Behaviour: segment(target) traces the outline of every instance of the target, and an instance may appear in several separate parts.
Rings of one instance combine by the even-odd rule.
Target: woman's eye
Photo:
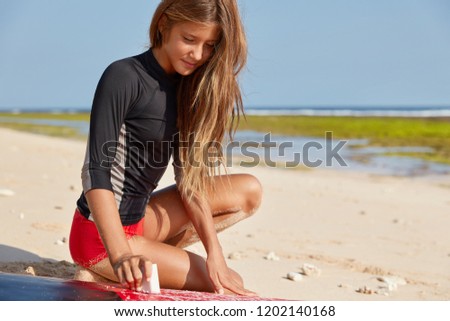
[[[187,37],[183,37],[185,41],[189,42],[193,42],[193,39]]]

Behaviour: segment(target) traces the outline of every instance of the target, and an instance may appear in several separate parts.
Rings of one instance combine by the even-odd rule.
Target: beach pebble
[[[56,240],[54,244],[57,245],[64,245],[67,241],[66,237],[64,237],[61,239]]]
[[[240,252],[233,252],[228,255],[228,259],[235,260],[239,260],[243,257],[242,256]]]
[[[405,285],[407,284],[406,280],[400,277],[392,276],[385,276],[381,277],[378,277],[377,280],[386,284],[386,287],[388,291],[393,291],[397,290],[399,285]]]
[[[32,266],[28,266],[30,267],[27,267],[25,271],[26,273],[31,275],[36,276],[36,274],[34,268]]]
[[[303,275],[297,272],[290,272],[288,273],[287,274],[287,279],[288,279],[295,282],[299,282],[303,280]]]
[[[391,221],[395,224],[398,224],[405,225],[406,221],[402,219],[396,219],[398,218],[392,220],[394,221]]]
[[[9,189],[0,189],[0,196],[6,196],[4,197],[10,196],[14,196],[15,194],[15,192]]]
[[[304,275],[309,276],[319,277],[321,274],[321,270],[312,264],[306,263],[300,268],[300,273]]]
[[[351,286],[347,284],[345,284],[341,283],[337,285],[339,288],[350,288]]]
[[[273,252],[269,252],[264,258],[267,260],[274,261],[278,261],[281,259]]]

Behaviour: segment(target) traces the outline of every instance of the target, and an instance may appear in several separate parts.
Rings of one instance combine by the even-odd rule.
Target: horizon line
[[[362,105],[354,104],[344,105],[338,104],[340,105],[284,105],[280,106],[258,105],[252,105],[244,106],[244,109],[248,108],[251,109],[317,109],[323,109],[366,108],[379,108],[383,109],[396,108],[394,109],[403,108],[424,108],[428,109],[432,108],[441,109],[450,109],[450,104],[427,104],[429,105],[422,104],[413,104],[409,105],[403,104],[394,105],[396,104],[388,105],[389,104],[381,105],[377,105],[373,104],[369,105]],[[4,112],[8,111],[12,112],[29,111],[53,111],[66,110],[87,111],[91,110],[91,107],[79,106],[58,106],[48,107],[40,106],[10,107],[0,106],[0,112]]]

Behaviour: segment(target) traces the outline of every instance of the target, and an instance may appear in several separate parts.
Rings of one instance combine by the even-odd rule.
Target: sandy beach
[[[259,177],[264,189],[263,203],[257,213],[249,219],[219,234],[229,265],[241,273],[248,288],[257,292],[262,296],[298,300],[450,300],[450,178],[437,180],[418,178],[378,176],[362,173],[321,169],[301,170],[260,167],[251,168],[233,168],[230,172],[247,172]],[[71,278],[74,270],[67,243],[75,202],[81,192],[80,171],[85,149],[85,142],[37,135],[0,128],[0,213],[2,229],[0,236],[0,271],[22,273],[31,266],[37,275]],[[160,188],[173,183],[173,174],[169,170],[161,181]],[[287,278],[288,272],[296,272],[301,281],[292,281]],[[200,243],[189,248],[198,253],[204,253]]]

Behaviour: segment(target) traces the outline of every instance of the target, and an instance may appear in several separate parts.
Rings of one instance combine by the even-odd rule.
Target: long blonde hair
[[[184,168],[180,186],[183,195],[189,197],[195,194],[204,195],[205,191],[214,189],[212,177],[220,172],[221,167],[226,169],[222,148],[217,148],[223,141],[227,132],[231,141],[236,130],[240,115],[244,115],[242,97],[237,77],[245,65],[247,58],[247,43],[236,0],[162,0],[155,12],[150,28],[150,39],[152,47],[157,48],[162,46],[164,34],[159,31],[158,25],[161,18],[165,16],[169,27],[181,22],[212,23],[219,25],[220,35],[212,57],[192,74],[181,79],[178,91],[178,125],[180,142],[187,143],[189,148],[179,148],[180,158]],[[210,148],[214,148],[214,153],[210,153]]]

